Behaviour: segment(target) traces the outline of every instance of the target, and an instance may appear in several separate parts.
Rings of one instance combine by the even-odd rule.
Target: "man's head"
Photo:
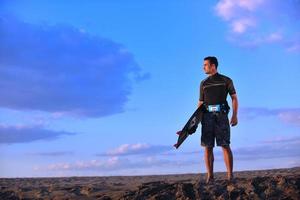
[[[213,56],[207,56],[209,57],[205,57],[204,60],[203,68],[206,74],[213,74],[217,72],[218,62],[217,58]]]

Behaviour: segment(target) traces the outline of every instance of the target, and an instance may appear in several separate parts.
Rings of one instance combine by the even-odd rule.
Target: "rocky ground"
[[[296,168],[235,172],[235,181],[229,184],[225,178],[225,173],[215,173],[215,184],[205,184],[205,174],[188,174],[145,176],[124,176],[102,177],[71,177],[49,178],[0,178],[0,199],[6,200],[13,199],[85,199],[83,200],[96,199],[118,199],[129,200],[134,199],[138,200],[149,199],[167,199],[165,200],[180,199],[184,200],[193,199],[262,199],[274,200],[282,199],[289,200],[291,199],[300,200],[300,166]]]

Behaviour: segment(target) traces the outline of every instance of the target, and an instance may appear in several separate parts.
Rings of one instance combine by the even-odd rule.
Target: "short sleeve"
[[[229,94],[231,95],[236,94],[236,91],[232,80],[230,78],[227,83],[227,89]]]
[[[199,95],[199,101],[204,101],[204,97],[203,84],[203,80],[200,84]]]

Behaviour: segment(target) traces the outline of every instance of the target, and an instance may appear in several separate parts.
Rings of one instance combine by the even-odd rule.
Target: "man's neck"
[[[215,71],[211,73],[210,72],[209,76],[212,76],[216,74],[217,73],[219,72]]]

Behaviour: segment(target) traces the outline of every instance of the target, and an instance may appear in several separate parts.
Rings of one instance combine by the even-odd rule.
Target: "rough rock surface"
[[[177,199],[181,200],[202,199],[261,199],[276,200],[280,199],[285,200],[293,199],[300,200],[300,167],[295,168],[236,172],[234,182],[228,183],[225,178],[225,173],[216,173],[216,178],[213,184],[205,184],[205,174],[199,174],[162,175],[144,176],[124,176],[102,177],[70,177],[48,178],[0,178],[0,199],[81,199],[87,200],[92,199],[111,200],[109,199],[138,200],[150,199],[157,200],[168,200]]]

